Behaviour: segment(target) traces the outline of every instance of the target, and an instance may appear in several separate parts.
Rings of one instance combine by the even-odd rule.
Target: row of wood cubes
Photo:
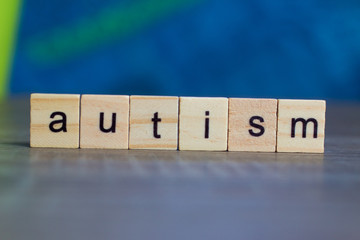
[[[177,97],[141,96],[95,95],[42,94],[31,94],[31,111],[30,142],[31,147],[76,148],[127,149],[149,149],[223,151],[294,152],[309,152],[320,153],[324,152],[325,110],[327,106],[324,100],[288,100],[266,99]]]

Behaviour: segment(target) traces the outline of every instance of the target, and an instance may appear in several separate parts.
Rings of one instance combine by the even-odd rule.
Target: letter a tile
[[[269,152],[275,152],[276,148],[276,136],[277,114],[277,99],[256,99],[234,98],[229,98],[229,122],[228,151],[246,151]]]
[[[31,106],[30,140],[30,146],[33,147],[66,148],[79,148],[79,109],[80,95],[58,94],[32,94],[30,102]]]
[[[226,151],[227,149],[228,112],[228,98],[210,98],[188,97],[181,97],[180,100],[179,129],[179,150],[193,150],[216,151]]]
[[[83,148],[116,149],[128,149],[129,112],[129,96],[105,95],[82,95],[81,100],[81,119],[80,142],[80,147]]]
[[[130,132],[129,149],[147,149],[170,150],[177,150],[178,140],[178,97],[139,96],[130,96]]]
[[[277,145],[277,152],[296,152],[319,153],[324,153],[325,121],[326,102],[321,100],[279,100],[278,111],[278,122]]]

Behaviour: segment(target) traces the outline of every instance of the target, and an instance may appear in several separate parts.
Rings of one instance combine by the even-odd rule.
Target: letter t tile
[[[129,149],[142,149],[177,150],[178,140],[178,97],[143,96],[130,96],[130,130]]]

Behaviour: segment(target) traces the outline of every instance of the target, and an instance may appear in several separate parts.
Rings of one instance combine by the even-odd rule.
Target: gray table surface
[[[29,149],[29,100],[14,100],[0,103],[0,240],[34,239],[214,239],[360,239],[360,104],[328,104],[325,154],[309,154],[210,152],[113,150],[93,150]]]

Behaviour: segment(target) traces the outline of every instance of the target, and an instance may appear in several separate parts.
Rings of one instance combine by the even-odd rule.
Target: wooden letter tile
[[[30,136],[30,147],[42,147],[65,148],[79,148],[79,109],[80,95],[58,94],[31,94],[31,113]]]
[[[81,100],[81,119],[80,142],[80,147],[83,148],[116,149],[128,149],[129,112],[129,96],[101,95],[82,95]]]
[[[229,100],[229,124],[228,147],[228,151],[246,151],[269,152],[275,152],[276,148],[276,136],[277,114],[277,99],[253,99],[231,98]]]
[[[187,97],[180,97],[180,104],[179,127],[179,150],[194,150],[217,151],[227,151],[228,109],[228,98],[209,98]]]
[[[129,149],[154,149],[173,150],[177,150],[178,140],[178,97],[168,97],[146,96],[130,96],[130,132]]]
[[[278,113],[277,152],[297,152],[320,153],[324,152],[325,122],[326,102],[321,100],[279,100]]]

